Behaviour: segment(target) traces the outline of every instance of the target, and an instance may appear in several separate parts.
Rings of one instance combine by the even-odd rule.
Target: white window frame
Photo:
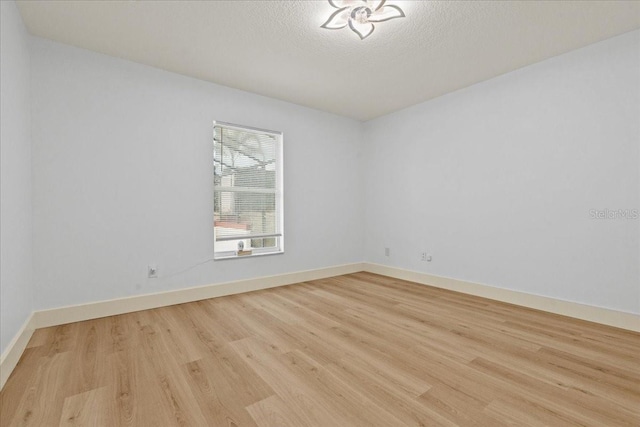
[[[284,191],[283,168],[283,133],[279,131],[274,131],[219,121],[213,121],[213,138],[215,138],[215,127],[229,128],[241,131],[273,135],[276,139],[276,163],[275,167],[276,177],[275,208],[276,212],[276,232],[271,234],[258,234],[252,235],[247,238],[274,237],[276,240],[276,246],[267,248],[251,248],[251,254],[245,255],[239,255],[237,251],[218,251],[216,248],[218,241],[241,240],[227,237],[221,240],[216,234],[214,216],[214,260],[219,260],[249,258],[257,256],[280,254],[284,254]],[[214,201],[216,196],[216,191],[220,191],[219,188],[224,188],[224,191],[235,191],[228,187],[216,186],[214,181]],[[213,141],[213,155],[215,159],[215,142]]]

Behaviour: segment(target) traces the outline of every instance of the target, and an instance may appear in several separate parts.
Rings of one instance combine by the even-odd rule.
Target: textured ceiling
[[[407,17],[379,23],[371,36],[363,40],[349,30],[327,30],[320,27],[335,9],[325,1],[38,1],[18,1],[26,27],[35,35],[232,87],[363,120],[371,119],[554,56],[640,27],[640,2],[594,1],[386,1],[404,8]]]

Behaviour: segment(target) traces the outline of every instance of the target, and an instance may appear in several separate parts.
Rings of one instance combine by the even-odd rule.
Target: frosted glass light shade
[[[331,6],[337,10],[332,13],[327,20],[321,27],[327,29],[340,29],[348,27],[362,39],[366,38],[373,33],[375,28],[374,23],[384,22],[396,18],[405,17],[404,13],[400,7],[395,5],[386,5],[386,0],[328,0]]]

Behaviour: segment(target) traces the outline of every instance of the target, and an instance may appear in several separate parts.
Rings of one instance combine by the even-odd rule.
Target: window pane
[[[215,252],[237,251],[240,238],[245,248],[273,248],[278,250],[282,243],[281,234],[282,178],[278,174],[281,167],[278,163],[281,150],[281,135],[264,131],[221,125],[214,126],[214,221],[216,241]]]

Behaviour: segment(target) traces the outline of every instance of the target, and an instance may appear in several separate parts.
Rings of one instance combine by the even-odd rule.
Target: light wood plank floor
[[[366,273],[345,276],[37,330],[1,394],[1,426],[55,426],[60,425],[111,426],[385,426],[640,426],[640,334]]]

